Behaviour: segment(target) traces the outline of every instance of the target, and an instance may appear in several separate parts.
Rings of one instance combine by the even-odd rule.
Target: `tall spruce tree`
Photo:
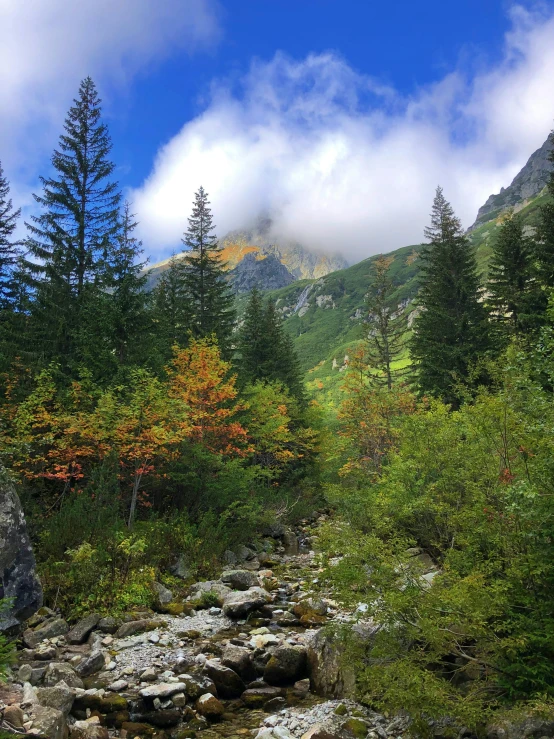
[[[154,327],[154,342],[156,349],[156,362],[161,369],[172,355],[172,347],[176,344],[182,347],[187,345],[192,327],[191,320],[191,304],[186,290],[185,275],[187,269],[186,260],[180,257],[173,255],[170,260],[168,269],[164,272],[158,281],[152,293],[152,307]]]
[[[112,145],[106,125],[102,122],[100,102],[94,82],[88,76],[80,85],[78,95],[68,113],[59,145],[52,158],[54,173],[51,177],[42,177],[42,194],[33,196],[43,212],[27,224],[30,234],[26,246],[31,258],[25,262],[28,279],[35,294],[32,316],[35,327],[41,338],[41,346],[47,359],[55,358],[66,368],[82,360],[77,354],[79,342],[80,313],[96,292],[108,284],[106,265],[110,262],[109,250],[116,241],[119,227],[119,212],[120,194],[117,183],[111,179],[115,166],[109,158]]]
[[[492,310],[491,317],[499,327],[502,338],[506,340],[515,335],[527,334],[541,324],[546,306],[543,292],[538,284],[535,267],[534,246],[532,239],[525,235],[523,220],[512,212],[508,212],[498,231],[489,268],[488,301]]]
[[[187,248],[187,268],[184,275],[185,289],[189,299],[191,326],[194,335],[201,337],[215,335],[224,356],[229,357],[232,343],[232,334],[235,322],[234,297],[229,287],[225,272],[225,267],[221,257],[222,250],[218,244],[207,194],[201,186],[195,196],[191,215],[188,221],[188,229],[184,235],[183,243]]]
[[[5,175],[0,161],[0,310],[5,310],[13,307],[16,296],[18,290],[15,277],[17,265],[20,254],[20,243],[14,239],[14,233],[21,210],[14,210],[11,199],[9,183]]]
[[[548,290],[554,287],[554,169],[550,175],[549,181],[547,186],[549,198],[539,211],[539,220],[535,242],[535,254],[537,265],[538,278],[543,287]],[[549,137],[551,147],[549,158],[554,166],[554,131],[552,131]]]
[[[238,361],[240,378],[245,382],[254,382],[265,379],[267,375],[268,347],[264,324],[264,308],[263,301],[258,290],[254,288],[251,292],[238,335],[237,346],[239,357]]]
[[[395,380],[399,379],[406,374],[406,370],[393,366],[400,358],[406,347],[405,335],[407,328],[407,320],[401,308],[392,311],[391,300],[394,287],[389,275],[389,269],[395,257],[380,256],[371,265],[371,282],[368,292],[366,304],[368,312],[369,324],[366,330],[365,345],[365,361],[370,371],[369,377],[372,383],[391,389]]]
[[[417,380],[420,392],[441,398],[455,408],[460,404],[459,385],[473,385],[480,380],[474,369],[490,348],[490,333],[486,310],[482,302],[474,250],[464,234],[459,220],[439,187],[436,192],[431,215],[431,226],[424,231],[429,243],[420,253],[421,265],[419,301],[420,313],[415,322],[414,333],[411,343],[411,355],[417,371]]]

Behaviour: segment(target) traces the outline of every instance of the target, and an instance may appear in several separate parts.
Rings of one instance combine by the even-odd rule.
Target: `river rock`
[[[243,681],[236,672],[214,660],[210,660],[205,663],[205,668],[208,675],[215,684],[219,696],[225,699],[237,698],[245,691],[246,687]]]
[[[341,735],[335,731],[327,729],[326,727],[320,724],[316,724],[305,733],[302,735],[301,739],[341,739]]]
[[[231,570],[224,572],[221,576],[221,581],[230,587],[235,590],[246,591],[247,589],[258,585],[258,580],[257,575],[250,571],[246,570]]]
[[[210,719],[216,719],[221,717],[224,711],[224,707],[216,697],[209,693],[207,693],[199,697],[196,703],[196,709],[200,715],[204,716]]]
[[[521,739],[529,737],[550,737],[554,736],[554,719],[538,715],[530,715],[518,721],[502,721],[492,724],[487,727],[487,739]]]
[[[165,621],[158,619],[141,619],[124,623],[119,627],[115,633],[115,638],[123,638],[140,633],[151,631],[162,627],[166,625]]]
[[[76,669],[76,671],[80,677],[87,677],[96,673],[103,669],[105,662],[104,653],[101,651],[93,651],[90,655],[80,662]]]
[[[69,664],[52,662],[46,669],[43,682],[48,687],[57,685],[59,682],[63,681],[69,688],[83,688],[84,685],[81,679]]]
[[[92,613],[82,619],[70,629],[66,635],[66,641],[70,644],[80,644],[84,642],[92,631],[97,625],[101,619],[100,614]]]
[[[256,735],[254,739],[296,739],[289,730],[284,727],[278,727],[264,728],[260,729]]]
[[[207,693],[217,696],[217,690],[214,682],[205,675],[197,675],[181,674],[179,677],[180,681],[184,683],[185,687],[185,691],[188,697],[194,700]]]
[[[213,593],[217,596],[218,605],[222,605],[226,597],[228,597],[233,591],[220,581],[204,581],[202,582],[197,582],[191,586],[191,599],[194,601],[198,601],[203,599],[204,594]]]
[[[16,629],[27,619],[33,615],[42,605],[42,589],[36,571],[36,564],[27,530],[23,512],[13,484],[8,478],[4,470],[0,467],[0,581],[3,586],[3,597],[11,601],[0,617],[0,632]]]
[[[246,689],[241,696],[241,700],[250,708],[257,708],[263,706],[271,700],[277,697],[280,697],[281,693],[280,689],[272,686],[268,686],[266,687]]]
[[[141,720],[160,728],[168,728],[176,725],[181,722],[182,717],[181,712],[176,709],[163,709],[161,710],[157,710],[141,715]]]
[[[275,649],[265,667],[263,675],[266,682],[273,685],[277,685],[285,683],[294,682],[305,677],[307,673],[307,651],[305,647],[301,646],[282,646]]]
[[[73,690],[64,682],[60,681],[56,686],[50,687],[39,687],[36,691],[37,697],[40,705],[60,710],[67,718],[73,705],[75,697]]]
[[[223,611],[226,616],[233,619],[239,619],[244,618],[251,612],[265,605],[272,600],[269,593],[260,587],[254,587],[245,591],[233,592],[226,598],[223,604]]]
[[[7,722],[12,726],[17,729],[23,729],[25,719],[23,710],[19,706],[15,705],[7,705],[3,710],[3,719]]]
[[[122,623],[121,619],[115,617],[108,616],[110,617],[105,617],[100,620],[97,625],[98,630],[104,633],[111,634],[115,634],[121,625]]]
[[[98,723],[87,720],[88,721],[76,721],[70,728],[70,739],[109,739],[109,731]]]
[[[38,705],[34,705],[30,711],[30,716],[33,723],[32,728],[49,739],[64,739],[67,732],[67,726],[65,717],[62,711],[54,708]]]
[[[144,688],[139,691],[139,695],[144,698],[152,700],[159,697],[159,699],[168,698],[174,694],[177,693],[186,691],[187,687],[186,682],[176,682],[174,683],[161,683]]]
[[[40,626],[34,629],[28,629],[23,632],[23,640],[26,646],[30,648],[36,648],[39,643],[45,639],[63,635],[69,631],[69,626],[65,620],[55,616],[40,624]]]
[[[224,649],[221,658],[221,663],[225,666],[233,670],[244,680],[248,682],[256,678],[256,673],[253,667],[251,657],[251,651],[247,648],[231,644],[228,644]]]
[[[167,588],[162,584],[158,582],[153,582],[152,585],[157,603],[157,605],[161,606],[165,606],[173,601],[173,595],[172,591]]]

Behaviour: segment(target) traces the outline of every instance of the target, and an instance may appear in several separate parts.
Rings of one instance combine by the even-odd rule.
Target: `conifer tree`
[[[546,203],[542,205],[539,211],[539,221],[535,243],[535,255],[537,262],[538,274],[538,278],[541,284],[547,289],[554,288],[554,169],[550,175],[549,181],[547,186],[549,198]],[[554,131],[552,131],[549,138],[551,149],[548,157],[554,166]]]
[[[21,210],[14,210],[10,196],[9,182],[5,176],[0,161],[0,310],[5,310],[12,307],[17,291],[15,280],[16,267],[20,254],[20,245],[13,236]]]
[[[418,375],[419,392],[439,397],[457,408],[460,400],[457,388],[460,384],[474,384],[477,380],[474,369],[490,347],[490,337],[486,310],[482,303],[474,251],[464,234],[459,220],[439,187],[434,200],[431,218],[431,226],[424,231],[429,243],[420,253],[421,267],[419,301],[421,312],[415,322],[415,329],[411,344],[411,353]]]
[[[161,369],[172,356],[172,346],[177,345],[183,348],[188,344],[192,326],[191,321],[191,307],[189,298],[186,291],[185,274],[187,267],[185,259],[173,255],[170,260],[168,269],[161,275],[152,293],[152,307],[154,327],[154,339],[157,350],[157,362]]]
[[[266,366],[268,359],[268,346],[264,326],[264,306],[259,292],[255,287],[251,292],[238,335],[238,347],[240,375],[244,381],[253,383],[266,378],[267,373]]]
[[[225,266],[221,258],[222,249],[218,245],[207,193],[201,187],[195,195],[191,216],[188,220],[188,229],[184,235],[183,243],[187,248],[187,268],[184,276],[186,292],[190,302],[192,332],[197,337],[216,336],[223,355],[228,357],[231,349],[231,337],[235,322],[234,297],[229,287],[225,273]]]
[[[369,369],[373,370],[369,376],[370,380],[378,386],[385,386],[391,390],[394,380],[406,374],[406,370],[393,368],[393,364],[399,359],[406,346],[405,335],[407,328],[407,321],[401,309],[393,312],[391,308],[391,297],[393,290],[393,284],[389,276],[389,269],[395,258],[380,256],[372,263],[371,270],[372,281],[368,291],[367,306],[370,321],[365,340],[365,360]]]
[[[524,226],[520,217],[508,212],[498,232],[493,248],[493,253],[489,268],[489,280],[488,289],[490,296],[488,301],[492,309],[491,316],[499,327],[505,339],[515,335],[525,334],[540,325],[542,316],[546,307],[542,298],[544,294],[538,286],[535,271],[533,241],[524,234]]]
[[[32,258],[26,261],[27,278],[36,294],[33,312],[34,322],[47,358],[56,358],[65,366],[75,363],[79,313],[96,289],[106,286],[110,247],[116,242],[119,225],[119,211],[120,195],[117,183],[111,179],[115,167],[109,158],[112,146],[107,127],[101,120],[100,101],[93,80],[88,76],[80,85],[78,96],[65,119],[64,130],[52,158],[54,173],[51,177],[41,177],[43,194],[34,196],[42,211],[28,226],[30,236],[25,244]]]

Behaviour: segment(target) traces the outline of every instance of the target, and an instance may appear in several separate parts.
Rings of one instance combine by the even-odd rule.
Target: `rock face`
[[[491,215],[522,202],[527,199],[536,196],[547,184],[553,166],[549,159],[549,153],[551,146],[550,140],[548,138],[541,147],[533,153],[526,164],[507,188],[502,188],[500,193],[491,195],[483,206],[479,209],[476,221],[472,228],[476,227],[489,220]]]
[[[232,281],[235,292],[240,293],[250,292],[255,287],[263,286],[263,289],[278,289],[288,285],[296,279],[274,254],[263,257],[250,252],[243,259],[229,274]]]
[[[8,610],[1,615],[0,622],[0,632],[14,629],[38,610],[42,604],[42,591],[35,567],[35,561],[21,506],[13,485],[6,477],[4,472],[0,467],[0,590],[2,597],[13,599]]]

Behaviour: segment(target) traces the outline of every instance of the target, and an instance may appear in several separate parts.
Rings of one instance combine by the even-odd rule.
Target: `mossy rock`
[[[175,602],[171,602],[160,606],[158,610],[162,613],[177,616],[184,614],[185,608],[184,603]]]
[[[121,729],[126,730],[128,735],[133,737],[138,736],[142,738],[145,737],[153,737],[155,732],[155,728],[145,723],[130,722],[126,722],[122,724]]]
[[[183,638],[192,640],[200,638],[202,635],[200,631],[192,629],[181,631],[176,633],[178,638]]]
[[[115,714],[127,710],[127,701],[122,695],[114,694],[101,696],[95,695],[83,695],[75,697],[74,710],[84,710],[89,709],[92,711],[96,710],[103,714]]]
[[[342,728],[350,735],[356,739],[366,739],[368,732],[368,725],[363,721],[357,718],[349,718],[344,724]]]
[[[348,710],[345,705],[341,703],[336,708],[334,712],[336,716],[343,716],[347,715],[348,711]]]
[[[308,611],[303,615],[301,616],[300,621],[301,625],[308,626],[320,625],[325,624],[327,620],[325,616],[320,615],[312,611]]]

